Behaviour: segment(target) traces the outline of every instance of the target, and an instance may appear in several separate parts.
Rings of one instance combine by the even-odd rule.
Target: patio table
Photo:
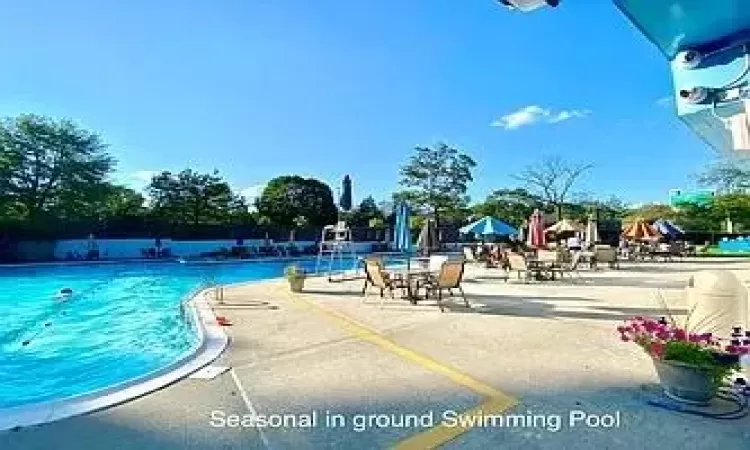
[[[538,281],[551,280],[555,280],[555,273],[553,269],[557,263],[551,260],[527,259],[527,265],[530,271],[534,273],[535,277]]]
[[[390,270],[388,272],[393,279],[399,279],[403,281],[407,290],[407,298],[412,304],[416,304],[417,301],[421,299],[417,294],[417,285],[418,281],[426,279],[431,275],[437,273],[426,268],[411,268],[409,269],[404,269]]]
[[[597,266],[596,255],[594,251],[580,251],[580,258],[579,262],[583,264],[588,264],[590,269],[595,269]]]

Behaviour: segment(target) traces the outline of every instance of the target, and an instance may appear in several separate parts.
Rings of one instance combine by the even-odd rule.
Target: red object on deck
[[[227,318],[223,316],[217,316],[216,319],[218,325],[223,326],[230,326],[232,325],[231,321]]]

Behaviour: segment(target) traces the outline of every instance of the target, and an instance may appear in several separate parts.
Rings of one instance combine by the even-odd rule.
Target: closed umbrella
[[[397,208],[396,219],[394,230],[394,243],[397,251],[407,254],[407,266],[408,268],[410,258],[408,256],[411,250],[411,238],[409,225],[410,219],[410,208],[405,202],[401,202]]]
[[[519,242],[523,242],[527,240],[528,238],[528,233],[530,222],[526,220],[524,220],[521,225],[519,229],[519,232],[517,238]]]
[[[589,246],[593,246],[599,241],[598,224],[594,215],[590,215],[588,219],[586,230],[586,242]]]
[[[535,210],[531,216],[529,222],[528,245],[535,248],[542,248],[546,246],[546,238],[542,214],[539,210]]]
[[[460,232],[464,234],[475,234],[483,237],[488,236],[504,236],[517,235],[519,230],[503,221],[490,216],[486,216],[461,228]]]
[[[417,239],[417,247],[421,254],[428,255],[433,251],[439,249],[439,238],[434,220],[430,219],[427,219],[424,224]]]

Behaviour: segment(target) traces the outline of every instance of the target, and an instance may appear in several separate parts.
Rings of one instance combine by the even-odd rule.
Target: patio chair
[[[463,254],[464,258],[467,263],[475,264],[479,264],[480,262],[477,258],[475,253],[473,249],[471,247],[465,246],[464,246],[462,250],[463,250]]]
[[[441,269],[443,264],[448,260],[448,256],[440,255],[433,255],[429,257],[428,264],[428,270],[431,272],[439,272]]]
[[[581,276],[578,270],[581,260],[581,252],[574,252],[569,263],[565,263],[561,265],[552,267],[551,269],[554,274],[560,274],[561,280],[566,274],[572,281],[574,273],[578,279],[581,279]]]
[[[459,291],[467,308],[470,308],[470,305],[461,286],[464,270],[464,262],[457,260],[447,260],[442,263],[439,273],[435,276],[428,278],[423,286],[426,291],[426,298],[431,294],[436,294],[437,303],[442,313],[445,310],[442,302],[443,292],[447,290],[451,297],[454,289]]]
[[[366,258],[364,261],[366,278],[362,293],[365,297],[363,299],[363,303],[366,297],[368,286],[379,288],[381,300],[381,306],[383,306],[385,290],[390,293],[391,298],[394,298],[394,290],[398,288],[404,289],[406,287],[400,279],[393,279],[385,270],[382,260],[375,258]]]
[[[510,267],[510,272],[516,272],[518,280],[523,279],[527,284],[532,276],[539,278],[538,277],[542,271],[537,268],[530,268],[525,257],[515,253],[508,254],[508,259]]]

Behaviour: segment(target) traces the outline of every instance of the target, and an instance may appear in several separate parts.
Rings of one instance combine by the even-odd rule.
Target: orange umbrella
[[[659,232],[644,220],[639,218],[637,219],[623,230],[622,235],[623,237],[635,240],[654,239],[658,238],[661,236]]]

